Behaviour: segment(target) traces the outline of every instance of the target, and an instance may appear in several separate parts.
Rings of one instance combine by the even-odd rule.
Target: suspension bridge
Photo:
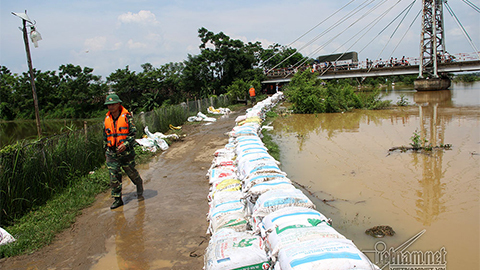
[[[409,30],[416,20],[421,14],[420,53],[419,57],[408,57],[400,62],[392,57],[384,61],[377,61],[367,60],[363,62],[357,60],[357,52],[347,52],[330,55],[330,60],[323,63],[322,57],[314,59],[308,57],[287,68],[279,68],[292,54],[273,67],[264,71],[268,78],[261,83],[267,85],[288,83],[295,73],[306,70],[318,74],[318,78],[325,79],[359,78],[402,75],[410,75],[419,74],[415,84],[415,90],[438,90],[447,89],[451,83],[446,74],[451,73],[480,71],[480,52],[476,47],[466,30],[446,0],[422,0],[422,8],[408,28]],[[443,13],[444,7],[446,8],[470,44],[474,52],[469,54],[461,53],[451,55],[446,51],[445,32]],[[358,13],[375,0],[367,0],[336,22],[330,27],[305,45],[299,49],[299,51],[323,37],[325,33],[333,30],[348,16]],[[401,0],[382,13],[368,26],[360,30],[348,40],[353,40],[358,34],[364,37],[369,30],[391,11]],[[393,36],[417,0],[414,0],[381,31],[379,35],[396,20],[401,20],[391,37]],[[337,17],[340,11],[355,1],[351,1],[289,45],[291,45],[323,23]],[[361,19],[370,16],[381,5],[387,1],[380,1],[347,28],[351,27]],[[479,14],[480,9],[468,0],[461,0]],[[337,29],[338,33],[335,38],[344,32]],[[354,48],[358,40],[348,48]],[[346,54],[355,56],[346,59]],[[323,45],[313,53],[327,46]],[[326,44],[333,42],[329,40]],[[335,56],[333,60],[331,56]]]

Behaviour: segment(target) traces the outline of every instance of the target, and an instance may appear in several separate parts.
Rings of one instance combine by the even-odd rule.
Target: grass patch
[[[280,160],[280,151],[279,147],[274,141],[270,131],[266,130],[267,129],[262,129],[262,132],[261,130],[263,136],[262,140],[269,153],[272,157],[278,161]],[[266,117],[264,123],[272,123],[278,116],[278,114],[274,111],[275,107],[270,111],[266,112]]]
[[[14,256],[22,254],[30,253],[46,245],[50,244],[57,234],[70,226],[75,220],[76,216],[80,214],[82,209],[92,204],[95,200],[96,195],[108,189],[109,185],[109,176],[106,168],[102,168],[91,174],[81,177],[75,181],[71,181],[71,183],[63,192],[56,195],[45,204],[33,209],[22,217],[14,222],[14,225],[4,228],[18,240],[6,245],[0,246],[0,258]]]

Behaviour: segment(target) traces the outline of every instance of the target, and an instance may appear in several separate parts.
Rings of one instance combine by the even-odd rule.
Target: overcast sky
[[[390,39],[402,16],[383,32],[380,31],[414,0],[342,0],[338,1],[324,0],[246,0],[242,1],[214,0],[62,0],[0,0],[0,64],[17,74],[28,71],[22,34],[19,28],[23,21],[10,13],[27,11],[28,16],[37,23],[36,27],[43,37],[38,48],[30,47],[34,67],[42,71],[56,71],[61,64],[71,64],[94,68],[94,74],[106,77],[117,69],[123,69],[128,65],[131,70],[141,71],[140,64],[149,63],[156,67],[171,62],[183,62],[189,54],[199,54],[198,28],[204,27],[215,33],[222,32],[234,39],[250,42],[260,41],[265,48],[275,43],[287,45],[327,18],[323,23],[291,46],[298,49],[302,48],[301,53],[312,57],[320,55],[346,51],[358,51],[360,60],[408,56],[415,57],[419,56],[420,22],[421,16],[410,26],[421,7],[421,0],[417,0],[394,36]],[[480,49],[480,14],[470,7],[462,0],[449,0],[449,4],[467,31],[476,47]],[[450,53],[474,53],[473,49],[449,13],[444,10],[446,47]],[[342,19],[343,23],[329,32],[322,34],[341,18],[356,10],[360,10],[348,18]],[[382,20],[365,33],[369,29],[368,25],[388,11]],[[350,4],[330,18],[328,17],[350,2]],[[382,2],[386,3],[370,12],[371,8]],[[479,7],[480,0],[468,0]],[[320,39],[311,42],[319,34]]]

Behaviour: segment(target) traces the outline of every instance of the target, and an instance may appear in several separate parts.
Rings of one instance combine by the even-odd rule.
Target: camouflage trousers
[[[127,174],[130,179],[135,185],[142,184],[142,180],[138,172],[135,168],[135,162],[134,155],[122,156],[113,157],[107,154],[106,159],[106,164],[109,172],[110,178],[111,193],[112,197],[122,197],[122,169]]]

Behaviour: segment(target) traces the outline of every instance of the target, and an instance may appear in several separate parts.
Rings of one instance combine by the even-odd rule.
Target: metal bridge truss
[[[422,26],[420,46],[420,54],[419,77],[423,79],[424,73],[428,77],[432,76],[436,78],[438,77],[438,62],[440,62],[442,57],[444,57],[446,52],[445,46],[444,31],[443,8],[443,0],[423,0],[423,5]]]

